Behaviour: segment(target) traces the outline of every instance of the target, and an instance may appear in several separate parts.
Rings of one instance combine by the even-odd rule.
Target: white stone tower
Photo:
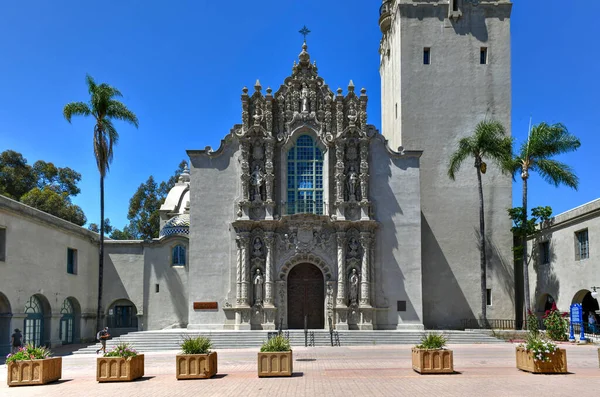
[[[424,320],[425,326],[458,327],[463,319],[475,319],[480,316],[481,306],[478,237],[479,224],[476,174],[470,161],[465,162],[456,181],[451,181],[447,175],[449,159],[461,137],[471,135],[477,123],[487,118],[498,119],[510,132],[511,116],[510,19],[512,4],[510,0],[384,0],[381,6],[379,24],[382,32],[380,70],[382,89],[382,132],[392,147],[424,151],[421,162],[423,301]],[[512,319],[515,315],[515,280],[511,249],[512,240],[507,212],[512,200],[511,177],[501,175],[495,166],[490,166],[484,177],[484,191],[488,253],[488,285],[491,301],[487,311],[488,319]]]

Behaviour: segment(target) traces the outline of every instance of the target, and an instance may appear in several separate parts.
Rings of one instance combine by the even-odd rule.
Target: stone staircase
[[[139,352],[179,350],[179,345],[185,336],[209,336],[213,343],[213,349],[227,349],[227,348],[257,348],[268,339],[268,333],[276,331],[223,331],[224,330],[202,331],[202,330],[168,329],[168,330],[132,332],[107,341],[107,351],[119,343],[129,343]],[[418,344],[424,332],[419,331],[338,331],[339,341],[341,346],[403,345],[403,344],[415,345]],[[448,339],[448,344],[504,343],[503,341],[476,331],[438,331],[444,334]],[[331,346],[330,332],[326,330],[313,330],[309,332],[309,345],[311,342],[310,332],[314,333],[314,346]],[[287,330],[292,346],[304,346],[305,342],[304,330]],[[95,351],[101,347],[100,342],[74,352],[74,354],[95,353]]]

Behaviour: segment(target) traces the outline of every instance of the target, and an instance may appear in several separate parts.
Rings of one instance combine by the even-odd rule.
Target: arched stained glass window
[[[181,245],[178,245],[172,248],[172,261],[171,265],[174,266],[185,266],[186,264],[186,251],[185,247]]]
[[[316,146],[316,142],[308,135],[303,135],[298,138],[294,147],[289,150],[287,162],[287,214],[308,213],[323,215],[323,156],[321,150]]]
[[[24,320],[24,342],[33,344],[36,346],[41,346],[42,342],[43,328],[43,316],[44,314],[42,305],[39,299],[35,296],[31,296],[25,306],[25,314],[27,314]]]
[[[74,319],[74,309],[72,303],[68,297],[64,301],[60,312],[62,315],[60,322],[60,338],[63,344],[68,344],[73,343]]]

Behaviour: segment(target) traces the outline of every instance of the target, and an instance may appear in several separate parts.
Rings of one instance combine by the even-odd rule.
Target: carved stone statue
[[[359,277],[357,272],[356,269],[352,269],[352,272],[349,278],[349,287],[348,291],[349,301],[349,306],[356,306],[358,302],[359,281]]]
[[[358,117],[358,113],[356,109],[355,104],[352,102],[350,105],[347,116],[351,125],[353,125],[355,124]]]
[[[252,201],[262,201],[261,194],[261,188],[265,181],[265,175],[259,165],[256,165],[254,170],[251,175],[251,184],[253,188],[253,194]]]
[[[349,201],[356,201],[356,193],[359,183],[359,177],[353,166],[351,166],[347,178],[347,185],[348,195]]]
[[[350,238],[348,246],[349,250],[348,252],[348,256],[355,257],[359,255],[358,248],[359,250],[360,245],[356,238],[352,237],[353,238]]]
[[[256,272],[253,280],[254,290],[254,304],[259,304],[259,305],[263,303],[263,290],[264,278],[260,270],[261,269],[256,269]]]
[[[260,238],[258,237],[257,236],[254,240],[253,245],[253,256],[256,257],[261,257],[262,255],[262,249],[263,245]]]
[[[302,108],[302,113],[307,113],[310,111],[309,108],[309,102],[308,104],[309,98],[309,90],[305,83],[303,86],[301,93],[301,99],[302,103],[301,110]]]
[[[261,109],[257,106],[256,106],[254,115],[253,116],[254,121],[254,125],[260,125],[261,122],[263,118],[263,114]]]

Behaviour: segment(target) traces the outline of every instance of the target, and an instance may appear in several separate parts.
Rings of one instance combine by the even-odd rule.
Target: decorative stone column
[[[338,277],[337,299],[336,306],[338,307],[346,307],[346,271],[345,267],[346,245],[346,233],[342,231],[338,231],[336,234],[337,242],[337,255]]]
[[[249,142],[243,141],[241,145],[241,170],[242,192],[242,202],[250,200],[249,193],[249,181],[250,177],[249,154]]]
[[[243,232],[238,234],[238,238],[237,238],[239,250],[239,257],[238,270],[239,278],[241,286],[240,291],[240,295],[238,300],[238,304],[242,306],[249,306],[248,285],[249,287],[249,258],[248,254],[249,244],[249,232]]]
[[[367,139],[360,141],[360,182],[361,198],[364,202],[368,201],[368,176],[369,169],[368,160],[368,147],[369,143]]]
[[[360,239],[363,251],[361,267],[361,287],[360,306],[365,306],[370,307],[370,256],[371,232],[361,232]]]
[[[274,236],[273,232],[266,232],[264,238],[265,243],[267,251],[266,254],[266,258],[265,271],[266,275],[265,288],[265,306],[272,306],[274,301],[273,296],[273,288],[274,284],[273,275],[274,271],[273,266],[273,260]]]

